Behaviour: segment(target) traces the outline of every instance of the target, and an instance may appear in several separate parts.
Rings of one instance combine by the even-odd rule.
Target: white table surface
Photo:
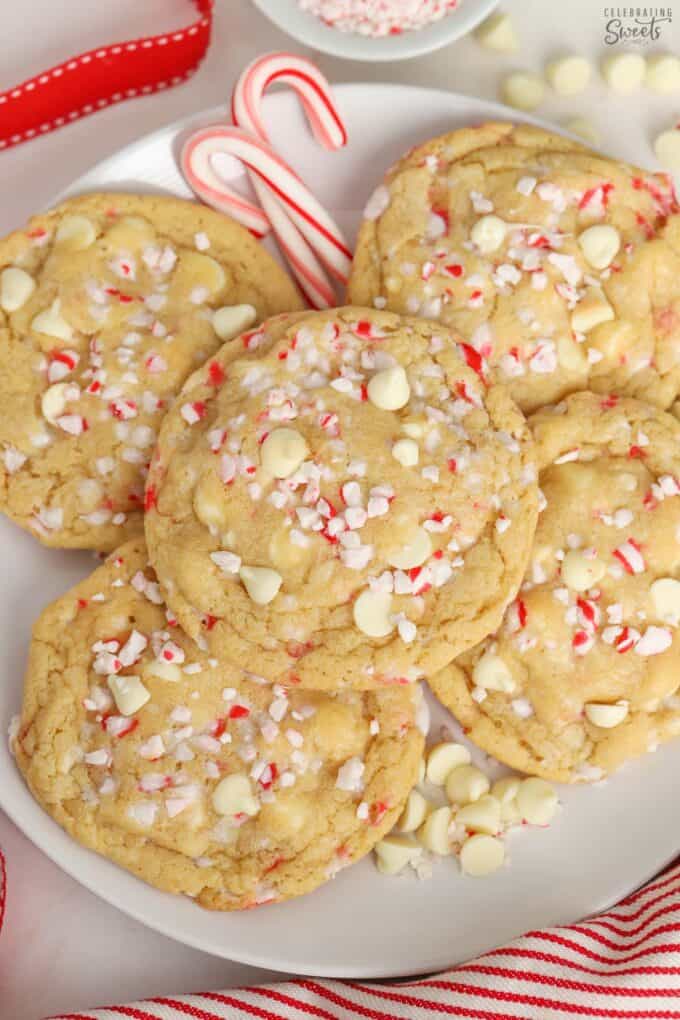
[[[39,1020],[46,1015],[159,994],[233,986],[275,976],[191,950],[142,927],[77,885],[28,842],[0,811],[0,843],[7,857],[9,886],[5,927],[0,939],[0,1017],[4,1020]],[[244,65],[258,53],[281,48],[302,49],[268,23],[246,0],[218,0],[215,32],[210,54],[190,83],[154,97],[121,104],[37,141],[0,154],[0,234],[16,226],[97,161],[145,133],[175,119],[228,100],[232,82]],[[386,65],[359,64],[319,56],[318,62],[331,81],[393,81],[448,89],[495,99],[502,70],[529,66],[536,70],[557,53],[571,50],[596,60],[604,51],[604,4],[594,0],[506,0],[504,6],[513,16],[523,46],[518,54],[502,58],[482,50],[472,39],[462,40],[428,57]],[[66,57],[96,45],[181,26],[194,11],[187,0],[122,0],[93,4],[88,0],[26,0],[14,2],[0,2],[0,32],[3,41],[0,74],[0,91]],[[585,111],[600,128],[603,150],[648,165],[655,164],[650,143],[658,131],[680,120],[680,94],[659,98],[643,92],[632,98],[613,97],[596,78],[586,94],[570,99],[548,98],[539,113],[558,122]],[[667,0],[662,6],[675,7],[676,23],[664,28],[660,41],[649,49],[680,51],[680,4]]]

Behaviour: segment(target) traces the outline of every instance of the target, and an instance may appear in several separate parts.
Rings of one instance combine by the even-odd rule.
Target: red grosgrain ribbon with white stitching
[[[107,106],[129,99],[151,94],[184,82],[197,69],[209,46],[212,22],[213,0],[191,0],[199,16],[186,27],[167,33],[115,43],[73,57],[0,94],[0,149],[8,148],[50,132]]]

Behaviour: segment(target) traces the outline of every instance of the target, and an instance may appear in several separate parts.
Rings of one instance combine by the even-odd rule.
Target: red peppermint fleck
[[[202,618],[202,625],[207,631],[211,631],[215,626],[218,621],[218,618],[210,614],[205,614]]]
[[[27,236],[31,238],[41,238],[46,236],[47,232],[44,228],[36,228],[27,232]]]
[[[227,726],[226,718],[222,717],[217,719],[217,720],[211,729],[211,735],[216,739],[218,739],[225,733]]]
[[[88,600],[80,598],[78,598],[77,603],[77,605],[78,609],[82,609],[86,608],[88,604]]]
[[[283,350],[285,351],[280,351],[277,356],[279,360],[283,361],[288,359],[288,351]]]
[[[617,652],[621,654],[627,652],[633,648],[636,642],[635,634],[631,631],[629,627],[624,626],[614,641]]]
[[[655,235],[655,231],[653,227],[645,217],[640,212],[636,212],[635,218],[638,225],[641,226],[645,235],[646,239],[653,239]]]
[[[646,564],[642,554],[640,545],[633,539],[629,539],[613,551],[613,555],[623,566],[626,572],[632,575],[642,573],[646,568]]]
[[[302,657],[314,648],[313,642],[309,641],[304,643],[293,641],[289,641],[286,647],[287,654],[294,659],[298,659]]]
[[[366,384],[361,384],[360,391],[360,398],[362,402],[366,402],[368,399],[368,388]]]
[[[245,718],[250,715],[250,709],[243,705],[237,705],[232,706],[229,711],[228,715],[230,719],[234,719]]]
[[[459,347],[467,364],[480,378],[486,384],[484,372],[484,363],[481,354],[473,347],[469,344],[460,342]]]
[[[451,473],[456,473],[457,469],[457,462],[455,458],[449,458],[447,461],[448,468]]]
[[[208,376],[210,384],[217,387],[223,383],[226,377],[223,369],[219,363],[212,361],[208,367]]]
[[[259,782],[263,789],[267,790],[270,789],[278,777],[279,774],[277,765],[274,763],[270,763],[265,769],[259,779]]]
[[[144,505],[145,512],[149,512],[157,507],[157,492],[156,488],[152,483],[146,487]]]
[[[442,549],[438,549],[432,554],[433,558],[437,560],[441,560],[442,559],[444,554]]]
[[[463,266],[457,263],[446,265],[443,267],[444,271],[454,278],[460,278],[463,274]]]
[[[620,398],[616,395],[609,395],[600,400],[600,407],[604,410],[611,409],[617,406]]]
[[[121,739],[135,730],[139,724],[138,718],[127,718],[109,713],[103,716],[101,720],[102,729],[117,739]]]
[[[615,186],[610,182],[606,182],[602,184],[587,189],[583,194],[577,208],[581,210],[587,207],[593,199],[601,201],[604,207],[607,208],[609,199],[609,195]]]
[[[628,452],[628,457],[631,459],[644,459],[646,455],[645,450],[641,447],[637,445],[631,445]]]
[[[652,491],[650,489],[645,495],[643,501],[643,505],[647,511],[651,511],[657,508],[659,504]]]
[[[581,648],[587,644],[590,640],[590,636],[585,630],[579,630],[581,631],[576,631],[572,639],[572,646],[576,649]]]
[[[266,868],[263,874],[268,874],[273,871],[277,869],[280,865],[286,861],[286,858],[282,856],[278,856],[270,866]]]
[[[463,381],[458,381],[455,385],[455,391],[459,398],[470,404],[474,404],[475,401],[468,391],[466,383]]]
[[[551,249],[552,247],[550,240],[545,235],[535,235],[528,240],[528,247],[542,249]]]
[[[369,810],[369,818],[371,826],[376,826],[380,824],[389,809],[389,804],[384,801],[376,801],[371,804]]]

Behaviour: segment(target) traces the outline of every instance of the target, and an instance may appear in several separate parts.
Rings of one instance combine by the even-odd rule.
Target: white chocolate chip
[[[132,716],[150,700],[150,693],[142,683],[140,677],[136,675],[114,675],[109,676],[107,682],[116,704],[118,711],[125,716]]]
[[[251,304],[241,304],[230,306],[224,306],[214,311],[212,318],[213,329],[220,339],[225,342],[238,336],[257,321],[257,311]]]
[[[543,100],[545,91],[544,83],[540,77],[530,72],[517,71],[507,75],[502,84],[502,98],[506,104],[517,109],[529,111],[536,109]]]
[[[35,289],[35,282],[31,276],[21,268],[10,266],[3,270],[0,276],[0,307],[5,311],[10,313],[16,311],[24,305]]]
[[[387,554],[387,562],[396,569],[408,570],[421,565],[429,558],[432,552],[432,542],[428,532],[419,527],[409,536],[409,541],[399,548]]]
[[[395,442],[392,447],[392,456],[404,467],[411,467],[417,465],[419,460],[419,448],[417,443],[412,439],[400,439]]]
[[[374,591],[366,588],[358,597],[354,603],[353,610],[353,617],[358,630],[370,637],[379,638],[384,637],[391,633],[394,628],[394,624],[391,618],[392,597],[388,592]]]
[[[668,54],[659,54],[648,57],[646,63],[645,86],[656,93],[665,94],[680,90],[680,60],[675,56]]]
[[[453,769],[449,774],[446,780],[446,795],[453,804],[463,805],[474,802],[489,792],[490,784],[486,775],[473,765],[462,765]]]
[[[421,826],[425,820],[427,816],[431,806],[427,799],[417,790],[414,789],[410,792],[402,813],[397,822],[396,826],[397,830],[403,833],[409,833],[413,832]]]
[[[595,146],[599,145],[601,138],[599,132],[593,123],[585,117],[576,116],[566,121],[564,125],[567,130],[589,144]]]
[[[249,778],[243,773],[229,774],[219,782],[212,793],[212,803],[216,813],[226,816],[234,816],[243,814],[251,817],[257,814],[260,809],[259,803],[253,794]]]
[[[92,222],[87,217],[77,214],[72,214],[64,217],[58,225],[55,235],[55,244],[64,245],[73,250],[83,250],[89,248],[96,239],[96,230]]]
[[[596,224],[583,231],[578,238],[579,245],[587,262],[596,269],[604,269],[608,267],[620,249],[621,239],[619,232],[615,227],[604,224]]]
[[[58,338],[63,340],[70,341],[73,337],[73,329],[60,314],[60,301],[57,297],[49,308],[37,314],[33,319],[31,323],[31,327],[34,331]]]
[[[640,87],[644,79],[646,68],[644,57],[636,53],[625,53],[611,56],[605,59],[601,66],[602,76],[609,87],[620,94],[630,94]]]
[[[41,400],[41,409],[43,417],[51,424],[55,424],[57,420],[64,412],[67,406],[70,394],[73,389],[72,384],[66,383],[56,383],[48,388],[43,394]]]
[[[142,668],[142,674],[145,676],[151,676],[159,678],[167,682],[177,683],[183,680],[183,674],[181,668],[175,663],[159,659],[147,661]]]
[[[505,693],[513,693],[516,688],[516,683],[509,668],[502,658],[488,650],[477,660],[472,673],[475,685],[488,690],[499,691]]]
[[[494,836],[482,834],[476,834],[468,839],[462,846],[460,854],[460,864],[464,873],[472,877],[484,877],[497,871],[503,864],[505,857],[505,850],[503,842]]]
[[[558,799],[554,787],[543,779],[532,777],[521,782],[517,795],[517,804],[522,817],[531,824],[544,826],[548,824],[556,814],[558,806]]]
[[[569,96],[582,92],[588,85],[591,75],[591,66],[588,60],[582,57],[570,55],[558,59],[548,64],[546,71],[546,76],[553,89],[560,95]]]
[[[518,824],[521,820],[521,815],[518,808],[516,799],[520,784],[520,779],[514,776],[506,776],[496,781],[491,788],[491,794],[499,801],[501,810],[501,820],[506,824]]]
[[[259,605],[267,605],[277,596],[283,580],[280,574],[270,568],[251,566],[240,566],[239,576],[246,590],[252,601]]]
[[[602,292],[597,288],[590,288],[576,306],[571,317],[571,327],[576,332],[587,333],[602,323],[614,320],[614,311]]]
[[[501,218],[493,214],[489,214],[478,219],[470,231],[470,239],[482,254],[489,254],[500,248],[507,234],[507,225]]]
[[[448,833],[452,818],[452,810],[448,807],[441,807],[431,812],[417,833],[418,839],[427,850],[443,857],[451,853],[451,846]]]
[[[516,51],[518,47],[518,42],[514,27],[509,16],[504,13],[500,12],[490,16],[475,30],[475,37],[481,45],[496,52],[507,53]]]
[[[658,134],[654,142],[654,151],[661,165],[670,170],[676,171],[680,171],[680,132],[676,127]]]
[[[268,434],[261,446],[260,456],[262,465],[266,472],[277,479],[285,479],[294,473],[309,454],[309,448],[304,438],[297,430],[285,426],[274,430]]]
[[[427,779],[435,785],[444,785],[448,776],[453,769],[463,765],[468,765],[471,761],[470,751],[463,745],[453,742],[443,742],[432,747],[427,756],[426,773]]]
[[[406,373],[402,367],[397,365],[376,373],[369,381],[367,389],[369,399],[377,407],[384,410],[397,410],[403,407],[408,403],[410,396],[410,387]]]
[[[414,840],[404,836],[391,835],[386,837],[375,846],[375,852],[377,860],[377,868],[383,874],[392,875],[398,874],[410,863],[422,855],[422,848]]]
[[[676,626],[680,621],[680,581],[670,578],[662,578],[655,581],[651,586],[650,590],[655,610],[661,621]]]
[[[501,804],[493,795],[487,794],[479,798],[476,802],[465,805],[456,814],[456,823],[462,825],[469,831],[485,833],[489,835],[496,835],[501,827]]]
[[[590,557],[581,550],[570,550],[565,554],[561,568],[561,577],[564,583],[574,591],[581,592],[593,587],[606,573],[606,565],[596,557]]]
[[[621,700],[613,704],[598,703],[593,702],[585,704],[584,708],[586,716],[591,723],[599,728],[608,729],[616,727],[625,720],[629,712],[629,702],[625,700]]]

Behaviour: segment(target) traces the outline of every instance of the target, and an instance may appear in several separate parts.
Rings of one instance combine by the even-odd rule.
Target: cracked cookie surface
[[[15,747],[17,762],[37,800],[72,837],[161,889],[190,896],[209,909],[233,910],[288,898],[308,892],[368,852],[393,825],[416,778],[424,739],[414,723],[419,690],[398,688],[371,693],[291,691],[253,683],[240,671],[219,665],[184,635],[164,605],[141,538],[125,544],[88,578],[45,610],[35,625],[26,677],[24,702]]]
[[[680,389],[680,216],[671,178],[602,157],[569,140],[525,125],[491,123],[462,129],[422,144],[397,163],[367,204],[347,295],[350,301],[430,318],[459,330],[487,362],[496,380],[509,386],[513,399],[528,412],[586,387],[601,393],[619,392],[668,408]]]
[[[596,780],[680,733],[680,634],[680,426],[669,414],[635,400],[581,393],[528,419],[535,436],[540,486],[544,499],[525,580],[497,633],[429,680],[432,688],[462,724],[471,740],[495,757],[517,769],[559,781]]]
[[[536,520],[537,493],[530,438],[524,419],[501,386],[488,386],[475,352],[453,333],[435,324],[352,307],[327,312],[278,317],[226,347],[190,379],[164,422],[147,489],[146,533],[151,557],[168,602],[186,630],[226,661],[244,665],[265,679],[317,689],[366,688],[421,679],[493,630],[521,580]]]
[[[0,241],[0,342],[5,367],[0,382],[3,413],[0,425],[0,509],[48,545],[109,550],[141,529],[144,481],[160,419],[187,376],[220,346],[229,317],[242,327],[273,313],[303,307],[291,280],[243,227],[204,206],[174,198],[126,194],[93,194],[72,198]],[[227,308],[215,322],[212,315],[218,308]]]

